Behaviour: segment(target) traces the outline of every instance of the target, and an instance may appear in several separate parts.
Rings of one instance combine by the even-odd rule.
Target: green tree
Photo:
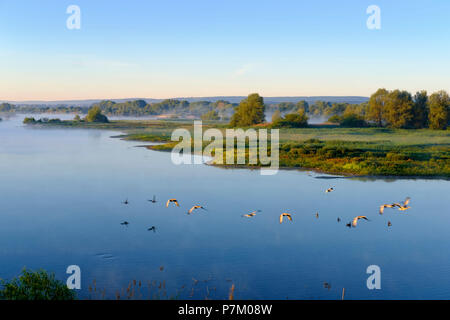
[[[265,107],[263,99],[259,94],[255,93],[249,95],[246,99],[242,100],[236,109],[235,112],[231,118],[230,125],[234,127],[241,126],[249,126],[262,123],[265,121],[265,113],[264,115]]]
[[[447,92],[442,90],[432,94],[429,99],[429,125],[431,129],[446,129],[449,124],[450,120],[450,98]]]
[[[278,104],[278,109],[282,112],[286,112],[291,111],[295,108],[295,104],[291,102],[282,102]]]
[[[88,113],[85,119],[87,123],[88,122],[96,122],[105,123],[109,122],[107,117],[104,115],[103,115],[99,106],[92,107],[94,108],[89,109]]]
[[[9,282],[2,280],[0,282],[0,299],[5,300],[75,300],[75,292],[67,288],[66,284],[60,281],[56,280],[54,274],[49,274],[43,270],[35,271],[35,272],[24,269],[17,279],[16,277]]]
[[[381,127],[383,123],[383,115],[389,92],[385,88],[379,89],[373,94],[371,96],[369,100],[367,113],[366,116],[368,121],[374,121],[377,125]]]
[[[331,107],[331,105],[329,102],[318,100],[319,101],[315,101],[313,105],[309,107],[309,114],[311,114],[315,116],[320,116],[324,115],[327,111],[327,109]]]
[[[298,111],[303,110],[303,111],[305,114],[309,113],[309,106],[308,102],[304,101],[306,100],[302,100],[298,102],[297,101],[296,107]]]
[[[429,111],[427,91],[423,90],[418,92],[414,96],[414,101],[412,113],[413,113],[413,118],[411,122],[411,127],[416,128],[423,128],[428,126],[428,117]]]
[[[214,110],[212,110],[208,112],[203,114],[201,117],[202,120],[220,120],[220,118],[218,112]]]
[[[282,118],[281,113],[279,109],[276,109],[272,115],[271,119],[273,123],[274,122],[275,122],[281,119]]]
[[[388,94],[388,97],[383,112],[385,120],[391,128],[406,128],[410,125],[413,118],[413,102],[412,97],[410,93],[406,91],[394,90]]]

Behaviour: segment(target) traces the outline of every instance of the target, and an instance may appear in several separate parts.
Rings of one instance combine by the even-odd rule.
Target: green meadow
[[[370,128],[343,128],[335,126],[311,126],[307,128],[280,128],[280,168],[298,168],[315,170],[330,173],[348,175],[395,176],[440,177],[450,178],[450,130],[410,129]],[[98,129],[120,130],[124,133],[116,137],[128,140],[147,142],[158,142],[162,144],[147,147],[154,150],[170,151],[176,143],[171,141],[171,134],[175,128],[185,128],[193,133],[193,123],[185,121],[163,120],[120,120],[107,123],[92,123],[69,121],[39,124],[41,126],[56,126]],[[226,124],[215,122],[204,122],[203,130],[210,128],[218,128],[224,132],[227,128]],[[261,125],[254,128],[262,128]]]

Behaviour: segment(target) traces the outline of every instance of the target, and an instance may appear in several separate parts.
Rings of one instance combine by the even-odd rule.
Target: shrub
[[[13,279],[9,282],[0,279],[0,299],[7,300],[75,300],[75,292],[71,290],[62,282],[55,279],[55,275],[47,273],[45,270],[31,271],[24,269],[19,277]]]
[[[94,107],[89,110],[87,115],[85,119],[87,123],[88,122],[92,122],[107,123],[109,122],[107,117],[106,116],[102,114],[101,109],[98,107]]]
[[[272,127],[277,128],[298,128],[307,127],[308,123],[307,124],[308,117],[303,113],[290,113],[292,114],[288,114],[283,118],[277,120],[272,123]]]
[[[367,125],[363,117],[353,113],[349,113],[341,116],[335,115],[329,118],[328,122],[332,123],[336,123],[340,125],[342,127],[366,127]]]
[[[36,122],[35,118],[26,117],[23,121],[24,124],[29,124],[36,123]]]
[[[328,122],[333,123],[339,124],[341,121],[341,117],[338,115],[335,115],[331,116],[328,120]]]
[[[363,117],[357,115],[352,113],[353,114],[347,114],[342,116],[340,123],[340,126],[345,127],[365,127],[366,125],[366,123]]]

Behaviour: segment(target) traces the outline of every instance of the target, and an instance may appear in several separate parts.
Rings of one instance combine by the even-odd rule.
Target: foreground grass
[[[425,129],[413,130],[378,128],[346,128],[317,126],[309,128],[289,129],[280,129],[280,167],[287,168],[306,168],[330,173],[358,175],[404,176],[437,177],[450,177],[450,130],[431,130]],[[118,137],[128,140],[147,142],[159,142],[164,144],[147,147],[154,150],[169,151],[178,143],[170,140],[173,130],[177,128],[185,128],[193,133],[193,122],[150,120],[143,121],[121,120],[104,124],[67,121],[63,121],[59,124],[44,124],[44,126],[56,126],[120,130],[126,133]],[[215,123],[204,123],[203,130],[213,127],[225,131],[226,125]]]

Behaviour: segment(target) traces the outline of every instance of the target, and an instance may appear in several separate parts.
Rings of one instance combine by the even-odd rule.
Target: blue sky
[[[341,95],[369,95],[381,86],[391,89],[399,88],[413,91],[425,89],[431,92],[442,89],[450,91],[450,0],[418,1],[411,0],[381,1],[330,1],[320,0],[312,1],[218,0],[144,1],[60,0],[48,1],[0,0],[0,100],[44,100],[149,97],[159,98],[196,96],[241,95],[257,92],[265,96]],[[374,4],[381,8],[381,30],[370,30],[366,27],[367,7]],[[73,3],[81,8],[81,30],[68,30],[66,8]]]

